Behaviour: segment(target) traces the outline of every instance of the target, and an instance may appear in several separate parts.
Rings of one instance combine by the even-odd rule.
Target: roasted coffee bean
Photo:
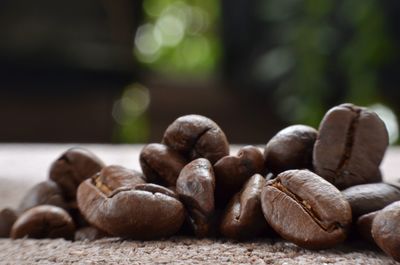
[[[136,239],[153,239],[173,235],[178,231],[184,220],[184,207],[172,191],[164,187],[153,184],[138,184],[131,186],[109,187],[105,184],[114,182],[106,178],[102,181],[89,179],[85,181],[79,186],[77,194],[77,201],[80,210],[90,224],[102,230],[111,235]]]
[[[4,238],[9,237],[11,229],[11,228],[16,220],[17,218],[17,213],[13,210],[9,208],[5,208],[0,211],[0,238]]]
[[[221,158],[229,154],[229,144],[224,133],[217,124],[210,119],[206,117],[198,115],[186,115],[175,120],[167,129],[164,134],[162,142],[173,149],[182,154],[188,159],[191,160],[202,157],[208,159],[213,164]]]
[[[107,196],[113,193],[115,189],[120,189],[122,188],[127,189],[135,187],[137,185],[145,183],[144,176],[140,172],[122,167],[122,166],[111,165],[105,167],[99,172],[93,176],[92,175],[92,180],[98,188]],[[68,210],[70,214],[73,218],[77,227],[84,227],[88,225],[87,221],[79,210],[77,205],[73,205],[76,207],[72,207]]]
[[[263,174],[265,173],[265,168],[263,156],[261,152],[257,147],[251,146],[246,146],[239,149],[237,156],[226,156],[217,161],[214,166],[214,170],[216,181],[216,189],[215,193],[216,199],[216,203],[219,208],[224,208],[235,193],[239,192],[248,179],[256,173]]]
[[[241,191],[234,196],[230,202],[222,218],[222,221],[220,227],[221,234],[227,237],[237,239],[245,239],[257,237],[268,231],[270,228],[263,215],[260,198],[262,188],[264,187],[266,181],[261,175],[255,174],[250,178]]]
[[[202,237],[210,235],[213,216],[215,209],[214,197],[215,185],[215,178],[212,166],[208,160],[203,158],[199,158],[186,165],[182,170],[177,180],[176,190],[185,206],[188,213],[188,218],[194,232],[197,237]]]
[[[141,167],[144,174],[148,182],[156,183],[165,186],[169,187],[173,187],[176,185],[176,181],[182,168],[186,165],[187,161],[182,155],[165,145],[153,143],[145,146],[142,150],[139,158]]]
[[[92,177],[92,181],[93,180],[97,188],[101,190],[106,196],[108,196],[113,193],[116,189],[120,188],[124,188],[129,189],[134,187],[139,184],[145,184],[144,176],[139,172],[135,170],[128,169],[124,167],[115,165],[111,165],[105,167],[98,173]]]
[[[356,227],[359,235],[363,238],[369,242],[374,243],[376,243],[375,242],[372,236],[372,231],[371,231],[374,218],[375,218],[379,211],[375,211],[363,215],[359,217],[356,223]]]
[[[150,183],[147,183],[143,184],[139,184],[134,187],[138,190],[147,191],[153,193],[161,193],[176,199],[179,199],[179,197],[177,193],[172,190],[156,184]]]
[[[350,204],[352,210],[353,220],[360,216],[367,213],[379,210],[392,203],[393,202],[400,200],[400,190],[396,187],[386,183],[372,183],[370,184],[363,184],[350,187],[342,191],[342,193],[345,198]]]
[[[104,163],[97,157],[89,151],[81,148],[71,148],[61,155],[51,166],[49,175],[50,179],[56,182],[62,190],[67,201],[74,201],[76,196],[76,192],[77,188],[81,182],[97,173],[104,167]]]
[[[41,238],[59,238],[72,239],[74,235],[75,227],[72,219],[66,211],[59,207],[48,205],[41,205],[30,209],[20,215],[14,224],[11,231],[11,238],[15,239],[25,237],[40,239]]]
[[[319,176],[307,170],[289,170],[279,174],[276,179],[269,181],[262,191],[261,198],[263,212],[266,219],[273,229],[284,238],[304,248],[319,249],[331,247],[343,241],[346,237],[346,231],[352,220],[351,209],[349,204],[337,188]]]
[[[320,124],[318,137],[314,147],[313,158],[314,167],[316,173],[330,182],[340,189],[343,189],[355,185],[382,181],[379,177],[378,170],[388,144],[388,134],[384,123],[375,113],[364,108],[349,104],[342,104],[328,111]]]
[[[89,226],[81,228],[75,232],[74,240],[77,241],[91,241],[103,238],[107,236],[107,233],[104,232],[95,227],[91,226]]]
[[[61,190],[57,184],[51,180],[47,180],[39,183],[30,189],[24,197],[21,202],[18,208],[19,212],[22,213],[29,209],[39,205],[44,205],[44,204],[57,206],[64,209],[68,208],[67,204],[64,198]]]
[[[400,262],[400,204],[400,200],[387,206],[383,209],[378,212],[373,221],[372,226],[372,235],[374,239],[377,244],[383,251],[394,259]]]
[[[292,125],[278,132],[267,144],[264,151],[264,157],[267,169],[272,173],[277,174],[290,169],[312,169],[312,159],[313,149],[317,136],[317,131],[312,127],[304,125]]]

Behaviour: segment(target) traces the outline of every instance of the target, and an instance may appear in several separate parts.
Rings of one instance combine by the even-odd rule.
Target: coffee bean
[[[393,202],[400,200],[400,190],[396,187],[386,183],[372,183],[370,184],[363,184],[350,187],[342,191],[342,193],[345,198],[350,204],[352,210],[353,220],[360,216],[364,214],[379,210],[383,208]]]
[[[178,231],[184,220],[184,207],[171,190],[155,184],[149,184],[123,185],[117,188],[117,185],[107,186],[107,183],[117,183],[110,179],[113,175],[104,175],[101,181],[95,178],[86,180],[78,187],[77,198],[79,208],[89,223],[111,235],[136,239],[153,239],[173,235]]]
[[[77,228],[88,225],[80,213],[77,207],[76,201],[65,201],[64,194],[59,186],[54,182],[50,180],[46,180],[37,184],[29,190],[22,200],[19,206],[18,211],[20,214],[34,207],[41,205],[51,205],[56,206],[62,208],[67,211],[74,221]]]
[[[176,190],[185,207],[188,212],[188,218],[194,232],[197,237],[203,237],[211,234],[212,219],[215,211],[214,197],[215,185],[215,178],[212,166],[208,160],[203,158],[199,158],[186,165],[182,170],[177,180]]]
[[[72,239],[74,234],[75,229],[73,221],[67,212],[61,208],[49,205],[41,205],[30,209],[20,215],[12,227],[11,232],[11,238],[15,239],[25,237],[40,239],[41,238],[59,238]]]
[[[312,170],[312,159],[313,149],[317,136],[317,131],[312,127],[304,125],[292,125],[278,132],[267,144],[264,151],[264,158],[268,170],[274,174],[278,174],[289,169],[308,169]]]
[[[156,184],[150,183],[147,183],[143,184],[139,184],[135,186],[135,189],[138,190],[147,191],[153,193],[159,193],[164,194],[170,197],[174,198],[178,200],[179,198],[178,194],[172,190],[162,186]]]
[[[11,229],[11,228],[16,220],[17,218],[17,214],[13,209],[7,208],[5,208],[0,211],[0,238],[4,238],[9,237]]]
[[[250,178],[241,191],[234,196],[230,202],[222,218],[222,221],[220,227],[221,234],[227,237],[237,239],[247,239],[256,237],[262,235],[270,229],[262,213],[260,197],[262,189],[266,181],[261,175],[255,174]]]
[[[263,156],[261,152],[257,147],[251,146],[246,146],[241,148],[236,156],[226,156],[217,161],[214,166],[214,170],[216,181],[216,189],[215,193],[216,197],[216,202],[219,208],[224,208],[235,193],[239,192],[248,179],[256,173],[263,174],[265,173],[265,169]]]
[[[55,181],[64,192],[64,197],[69,201],[74,201],[76,196],[76,192],[77,188],[81,182],[99,172],[104,166],[104,164],[101,160],[88,150],[80,148],[71,148],[61,155],[51,166],[49,176],[51,180]]]
[[[29,209],[39,205],[44,205],[44,204],[57,206],[64,209],[68,208],[67,204],[64,198],[61,190],[57,184],[51,180],[47,180],[39,183],[30,189],[26,194],[22,200],[18,208],[18,212],[22,213]]]
[[[170,148],[165,145],[153,143],[154,144],[149,144],[144,147],[143,148],[140,154],[140,164],[143,172],[146,177],[147,181],[169,187],[173,187],[176,185],[176,181],[182,168],[184,167],[187,162],[182,155]]]
[[[338,189],[343,189],[355,185],[382,181],[378,175],[379,166],[383,158],[388,142],[388,134],[384,123],[375,113],[364,108],[349,104],[343,104],[333,108],[327,112],[320,125],[318,137],[314,149],[313,155],[315,172],[319,175],[335,185]]]
[[[144,176],[139,172],[135,170],[128,169],[124,167],[115,165],[111,165],[105,167],[99,172],[95,175],[92,178],[97,188],[101,190],[106,196],[108,196],[113,193],[116,189],[121,188],[129,189],[135,187],[136,185],[145,183]]]
[[[202,157],[208,159],[213,164],[221,158],[229,154],[229,145],[226,137],[224,133],[217,124],[210,119],[206,117],[198,115],[186,115],[175,120],[165,131],[162,142],[163,143],[180,153],[190,161]]]
[[[262,208],[265,218],[274,230],[284,238],[304,248],[319,249],[331,247],[343,241],[346,237],[346,231],[350,224],[352,219],[350,205],[344,198],[338,189],[328,182],[317,175],[307,170],[289,170],[279,174],[276,179],[267,182],[267,185],[263,188],[261,196]]]
[[[400,262],[400,204],[400,200],[387,206],[383,209],[378,212],[373,221],[372,226],[372,235],[374,239],[377,244],[383,251],[394,259]]]
[[[375,211],[363,215],[358,218],[356,224],[356,226],[358,233],[361,237],[369,242],[376,244],[372,236],[372,231],[371,231],[374,218],[375,218],[379,211]]]
[[[103,238],[107,236],[107,233],[104,232],[95,227],[91,226],[89,226],[81,228],[75,232],[74,240],[77,241],[91,241]]]

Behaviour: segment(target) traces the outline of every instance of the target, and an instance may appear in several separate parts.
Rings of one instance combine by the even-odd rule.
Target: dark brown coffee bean
[[[170,148],[165,145],[153,143],[154,144],[149,144],[144,147],[143,148],[140,154],[140,164],[143,172],[146,177],[147,181],[169,187],[176,185],[176,181],[182,168],[186,165],[187,161],[182,155]]]
[[[51,166],[49,176],[51,180],[55,181],[64,192],[64,197],[69,201],[76,201],[76,190],[80,183],[86,179],[91,177],[98,172],[104,167],[104,163],[97,157],[89,151],[81,148],[71,148],[61,155]]]
[[[346,237],[346,231],[351,222],[352,218],[350,205],[344,198],[340,191],[331,184],[317,175],[307,170],[289,170],[279,174],[276,179],[269,181],[262,191],[261,198],[263,212],[266,219],[273,229],[284,238],[304,248],[316,249],[329,248],[343,241]]]
[[[278,132],[267,144],[264,151],[264,157],[267,169],[272,173],[277,174],[290,169],[308,169],[312,170],[312,159],[313,149],[317,136],[317,130],[309,126],[303,125],[292,125]]]
[[[68,212],[73,219],[76,226],[79,227],[86,226],[87,224],[84,220],[79,211],[77,207],[76,201],[72,201],[66,202],[64,198],[64,194],[58,185],[54,181],[49,180],[36,184],[32,189],[30,189],[27,193],[22,200],[18,209],[18,213],[23,213],[29,209],[41,205],[51,205],[56,206],[62,208]]]
[[[136,239],[153,239],[173,235],[178,231],[184,220],[184,208],[182,204],[175,196],[171,196],[172,191],[164,187],[153,184],[139,184],[132,186],[110,187],[104,187],[106,183],[101,183],[88,179],[79,186],[77,194],[77,199],[79,208],[89,223],[111,235]],[[106,181],[110,183],[113,181]]]
[[[179,197],[177,193],[176,193],[172,190],[156,184],[151,183],[148,183],[144,184],[139,184],[135,186],[135,189],[138,190],[147,191],[153,193],[161,193],[176,199],[179,199]]]
[[[17,213],[13,210],[9,208],[5,208],[0,211],[0,238],[6,238],[10,236],[11,227],[12,227],[17,218]]]
[[[39,205],[44,205],[44,204],[57,206],[64,209],[68,209],[67,203],[66,203],[61,190],[56,183],[50,180],[48,180],[39,183],[30,189],[24,197],[21,202],[18,208],[19,212],[22,213],[29,209]]]
[[[369,242],[376,244],[372,236],[372,231],[371,231],[374,218],[375,218],[379,211],[375,211],[363,215],[359,217],[356,223],[356,226],[358,233],[361,237]]]
[[[108,196],[113,193],[116,189],[121,188],[130,189],[135,187],[136,185],[145,183],[144,176],[139,172],[135,170],[128,169],[124,167],[115,165],[110,165],[112,166],[107,166],[103,168],[100,172],[93,176],[92,175],[92,180],[93,180],[97,188],[101,190],[106,196]]]
[[[372,226],[372,235],[374,239],[377,244],[383,251],[394,259],[400,262],[400,200],[387,206],[383,209],[378,212],[373,221]]]
[[[81,228],[75,232],[74,240],[77,241],[91,241],[107,237],[107,233],[104,232],[95,227],[91,226],[89,226]]]
[[[72,239],[74,235],[75,227],[72,219],[64,209],[55,206],[47,205],[41,205],[30,209],[25,212],[17,219],[12,228],[11,233],[11,238],[15,239],[25,237],[40,239],[41,238],[61,238]]]
[[[234,196],[230,202],[222,218],[222,221],[220,227],[221,234],[227,237],[237,239],[245,239],[257,237],[268,231],[270,228],[263,215],[260,198],[262,188],[265,186],[265,180],[260,174],[255,174],[250,178],[241,191]]]
[[[164,134],[162,142],[173,149],[182,154],[188,159],[191,160],[202,157],[208,159],[213,164],[221,158],[229,154],[229,144],[224,133],[217,124],[210,119],[206,117],[198,115],[186,115],[175,120],[167,129]]]
[[[350,187],[342,191],[342,193],[346,200],[349,202],[352,209],[353,219],[355,219],[360,216],[367,213],[379,210],[383,208],[393,202],[400,200],[400,191],[397,187],[384,183],[372,183],[370,184],[363,184]]]
[[[340,189],[343,189],[355,185],[376,182],[380,182],[378,171],[386,149],[388,145],[388,134],[384,123],[375,113],[364,108],[349,104],[343,104],[333,108],[327,112],[320,125],[318,137],[314,149],[313,158],[314,167],[316,173],[330,182]]]
[[[235,193],[239,192],[248,179],[255,174],[264,174],[265,168],[263,156],[260,150],[253,146],[246,146],[239,149],[237,156],[226,156],[217,161],[214,166],[214,170],[216,181],[216,189],[215,193],[216,197],[216,202],[219,208],[224,208]]]
[[[213,169],[211,164],[207,159],[199,158],[186,165],[182,170],[177,180],[176,190],[185,207],[189,214],[188,218],[194,232],[197,237],[202,237],[210,235],[213,215],[215,210],[214,198],[215,184],[215,179]]]

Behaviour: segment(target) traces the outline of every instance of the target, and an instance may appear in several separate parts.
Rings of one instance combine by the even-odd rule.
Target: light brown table
[[[92,144],[0,144],[0,208],[7,206],[15,207],[25,192],[36,183],[46,179],[48,176],[48,170],[51,163],[58,158],[60,154],[69,148],[75,146],[80,146],[89,149],[101,158],[107,165],[114,164],[120,165],[140,171],[140,167],[138,159],[140,151],[143,145],[126,145]],[[398,172],[400,168],[400,148],[396,147],[392,147],[388,149],[381,167],[383,174],[385,180],[395,184],[400,185]],[[240,146],[234,144],[231,148],[231,153],[235,154]]]

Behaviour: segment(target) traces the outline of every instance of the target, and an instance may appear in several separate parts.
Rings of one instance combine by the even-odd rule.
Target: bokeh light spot
[[[125,88],[122,97],[115,102],[113,108],[112,115],[114,119],[118,124],[123,125],[129,124],[135,119],[141,115],[147,110],[150,103],[150,94],[148,88],[147,88],[140,84],[135,83]]]
[[[184,35],[185,30],[185,26],[182,20],[178,17],[168,14],[161,16],[158,20],[157,19],[156,26],[159,30],[161,34],[161,44],[164,46],[171,46],[171,47],[175,46],[180,43]]]
[[[188,23],[188,30],[187,28],[188,33],[192,35],[196,35],[206,31],[209,26],[209,23],[210,19],[208,13],[207,13],[202,9],[198,7],[192,7],[190,10],[190,17],[189,15],[190,20]]]
[[[261,57],[255,69],[256,79],[261,80],[270,81],[279,78],[285,74],[293,67],[294,63],[294,58],[289,49],[281,48],[277,48],[270,51]]]
[[[142,59],[142,61],[149,62],[156,60],[158,58],[158,54],[161,46],[161,34],[158,28],[153,25],[149,23],[143,25],[138,28],[135,38],[135,47],[139,54],[140,54],[139,59]]]

